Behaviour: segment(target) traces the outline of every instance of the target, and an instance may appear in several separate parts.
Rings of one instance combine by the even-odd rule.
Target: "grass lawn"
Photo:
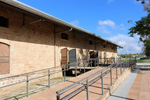
[[[141,59],[143,60],[139,59],[137,61],[136,59],[137,64],[138,62],[141,63],[150,63],[150,59]],[[134,62],[136,61],[134,60],[122,60],[122,62]]]
[[[149,62],[150,64],[150,59],[141,59],[143,60],[138,59],[137,62],[143,62],[144,64],[144,62],[148,63]]]

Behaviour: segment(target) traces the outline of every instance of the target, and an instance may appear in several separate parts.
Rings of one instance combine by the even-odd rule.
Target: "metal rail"
[[[119,63],[115,63],[110,65],[110,66],[104,68],[96,72],[91,75],[88,76],[72,84],[56,92],[57,96],[56,95],[57,100],[65,100],[70,98],[83,90],[86,89],[86,96],[87,100],[89,100],[89,93],[88,86],[89,86],[100,79],[101,79],[102,92],[102,96],[104,94],[103,89],[103,79],[106,74],[110,73],[110,85],[112,85],[112,69],[116,69],[116,80],[118,77],[118,72],[117,68],[120,68],[121,75],[122,73],[122,68],[125,69],[133,66],[134,65],[136,64],[133,62],[123,62],[125,63],[119,62]],[[65,93],[68,92],[68,95],[67,96],[60,98],[61,95]],[[69,91],[75,88],[76,87],[79,86],[81,87],[79,88],[76,90],[75,89],[72,93],[71,91],[70,93]],[[93,79],[94,78],[96,79]],[[91,80],[92,79],[94,80]]]
[[[51,75],[55,74],[60,73],[62,72],[64,75],[64,83],[66,80],[66,72],[72,69],[70,69],[70,66],[74,65],[76,66],[73,66],[75,70],[75,76],[77,76],[77,69],[78,65],[80,67],[80,71],[81,71],[81,67],[85,68],[84,69],[84,74],[86,71],[85,72],[86,68],[84,67],[92,67],[96,68],[98,67],[95,67],[99,65],[98,59],[88,59],[86,60],[82,60],[72,63],[64,65],[54,67],[50,68],[48,68],[40,70],[30,72],[16,75],[2,78],[0,78],[0,81],[11,79],[21,77],[25,78],[24,79],[24,80],[17,82],[10,83],[2,86],[0,86],[0,88],[3,88],[8,87],[14,85],[20,84],[26,82],[26,93],[28,98],[29,94],[29,83],[30,81],[45,77],[48,77],[48,87],[49,89],[52,85],[50,79],[51,79]],[[42,72],[40,73],[44,72],[48,72],[47,73],[43,75],[41,73],[40,76],[31,77],[30,79],[30,75],[31,76],[34,74],[38,73]],[[54,69],[58,69],[56,68],[60,68],[62,69],[55,72],[50,72]],[[93,66],[93,62],[94,64],[95,66]],[[66,67],[67,65],[67,69]]]

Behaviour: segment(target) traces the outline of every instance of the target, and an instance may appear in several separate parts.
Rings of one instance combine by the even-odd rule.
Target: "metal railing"
[[[72,68],[70,67],[74,67],[75,71],[75,76],[77,76],[77,67],[80,67],[80,72],[81,70],[81,68],[84,67],[84,74],[86,71],[86,67],[93,67],[93,62],[94,60],[94,66],[96,66],[99,65],[98,60],[99,59],[90,59],[86,60],[82,60],[72,63],[64,65],[54,67],[50,68],[48,68],[40,70],[30,72],[17,75],[7,77],[1,78],[0,77],[0,81],[7,80],[15,78],[21,77],[25,78],[21,81],[19,81],[8,84],[1,86],[0,85],[0,89],[3,88],[19,84],[26,82],[26,93],[28,98],[29,94],[29,82],[33,80],[38,79],[45,77],[49,78],[47,79],[48,81],[48,88],[49,88],[54,84],[51,84],[51,76],[54,74],[60,73],[62,72],[63,73],[64,81],[65,83],[66,79],[66,72],[70,70]],[[57,69],[55,68],[60,68],[61,70],[54,72],[50,72],[54,69]],[[40,72],[43,74],[40,74],[40,76],[31,77],[33,75],[37,73],[41,73]],[[97,67],[94,67],[94,69],[95,68]],[[73,66],[71,65],[75,65]],[[42,73],[43,72],[45,73]]]
[[[100,65],[101,64],[105,64],[103,65],[108,64],[106,65],[116,63],[118,59],[112,58],[99,58]]]
[[[57,94],[57,97],[56,98],[57,98],[57,100],[65,100],[70,98],[83,90],[86,89],[86,98],[87,98],[87,100],[89,100],[89,89],[88,88],[90,85],[97,81],[97,80],[101,79],[101,87],[102,89],[101,88],[102,96],[104,94],[104,88],[103,88],[103,85],[104,83],[103,83],[103,79],[106,74],[110,73],[110,85],[112,85],[113,81],[112,81],[112,69],[116,69],[116,79],[118,79],[118,68],[120,68],[120,74],[122,74],[123,71],[125,71],[125,69],[129,68],[129,67],[133,67],[133,65],[135,65],[135,62],[119,62],[119,63],[115,63],[108,66],[108,67],[106,67],[94,73],[94,74],[90,75],[58,91],[56,93]],[[62,97],[62,98],[60,96],[63,95],[64,93],[69,92],[68,95],[65,96],[65,97]],[[72,92],[71,90],[72,90],[77,87],[76,87],[81,86],[77,89]],[[95,79],[93,79],[94,77]],[[71,92],[69,92],[70,90]],[[121,61],[121,60],[120,60]],[[96,78],[95,77],[96,77]]]

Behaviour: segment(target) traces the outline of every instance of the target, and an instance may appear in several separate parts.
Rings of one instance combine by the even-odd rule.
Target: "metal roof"
[[[16,0],[0,0],[2,2],[8,4],[12,6],[31,13],[33,14],[41,17],[54,22],[59,24],[64,25],[73,29],[83,32],[96,37],[107,42],[115,45],[121,48],[122,48],[124,47],[120,46],[117,44],[103,38],[95,34],[84,29],[71,24],[60,19],[46,13],[32,7],[20,2]]]

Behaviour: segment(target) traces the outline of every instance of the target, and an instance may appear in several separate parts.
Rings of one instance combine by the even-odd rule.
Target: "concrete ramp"
[[[116,71],[116,68],[112,68],[112,86],[111,83],[111,77],[110,73],[105,74],[105,76],[103,78],[103,96],[102,93],[102,83],[101,78],[97,79],[99,80],[94,81],[94,83],[89,85],[88,87],[89,99],[90,100],[100,100],[105,98],[108,97],[109,93],[111,93],[120,83],[118,82],[122,82],[122,80],[126,78],[127,74],[128,75],[131,68],[125,68],[123,67],[121,71],[119,67]],[[83,74],[76,77],[71,80],[68,81],[60,84],[52,88],[45,90],[34,95],[24,99],[25,100],[57,100],[57,98],[56,91],[61,90],[61,89],[79,81],[80,80],[87,77],[87,76],[92,75],[92,74],[97,72],[103,69],[102,67],[99,67],[95,69]],[[77,93],[66,99],[65,98],[73,92],[78,90],[82,88],[80,87],[85,87],[86,82],[81,84],[75,87],[69,91],[66,92],[60,96],[60,100],[87,100],[87,94],[86,89],[81,90],[79,93]],[[96,79],[102,76],[99,74],[93,77],[89,80],[88,81],[90,82]],[[107,69],[106,72],[108,72]]]

